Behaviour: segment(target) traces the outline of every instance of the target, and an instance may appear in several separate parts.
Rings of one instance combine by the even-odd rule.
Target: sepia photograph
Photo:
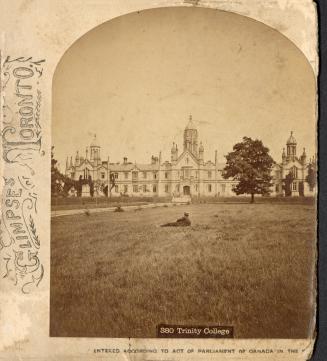
[[[311,65],[301,50],[279,31],[251,18],[227,11],[196,7],[166,7],[135,12],[107,21],[89,31],[72,44],[60,59],[54,74],[52,86],[50,314],[50,337],[152,338],[163,337],[189,337],[228,337],[243,339],[311,339],[315,332],[315,302],[317,161],[316,156],[316,78]]]

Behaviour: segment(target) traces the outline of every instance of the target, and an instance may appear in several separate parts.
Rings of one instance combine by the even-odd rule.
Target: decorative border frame
[[[5,266],[5,273],[2,278],[13,278],[15,283],[23,293],[28,293],[38,286],[44,276],[44,268],[39,258],[38,253],[41,245],[36,226],[38,193],[33,180],[35,173],[32,162],[45,153],[41,149],[42,140],[41,113],[42,102],[41,79],[42,81],[44,59],[35,60],[31,57],[24,57],[12,58],[8,56],[1,60],[1,76],[2,136],[2,155],[4,162],[2,197],[2,224],[9,238],[1,237],[0,242],[0,250]]]
[[[263,355],[248,354],[249,347],[275,348],[286,349],[290,347],[298,351],[290,355],[293,359],[306,359],[312,351],[314,340],[218,340],[185,340],[73,339],[49,338],[49,310],[50,264],[49,260],[50,240],[50,185],[51,121],[51,96],[52,76],[62,55],[74,41],[96,26],[119,16],[139,10],[170,6],[196,6],[235,12],[262,22],[278,30],[290,39],[302,50],[316,73],[318,68],[317,43],[309,43],[318,32],[313,26],[316,20],[313,3],[309,0],[270,0],[262,4],[262,0],[127,0],[123,2],[112,0],[105,3],[100,0],[87,0],[78,9],[68,0],[37,0],[33,2],[17,0],[15,4],[8,2],[4,7],[4,15],[0,15],[5,32],[1,33],[0,42],[2,50],[0,54],[0,127],[2,135],[1,187],[0,272],[1,278],[0,308],[2,319],[0,331],[9,330],[5,337],[0,337],[0,349],[4,358],[12,360],[32,357],[37,360],[48,359],[49,352],[67,359],[89,360],[104,355],[92,352],[97,348],[110,349],[122,347],[158,347],[159,353],[155,359],[166,359],[172,355],[161,351],[174,347],[185,347],[185,354],[174,355],[174,359],[186,358],[203,359],[231,359],[232,355],[210,354],[201,355],[186,351],[202,347],[237,347],[237,354],[246,359],[263,359]],[[306,12],[310,26],[303,30],[302,23],[295,21],[291,24],[286,11]],[[267,353],[264,358],[273,359],[278,356]],[[118,358],[125,359],[126,355],[117,353]],[[37,20],[31,24],[32,15],[37,16]],[[13,323],[18,331],[14,332],[10,327]],[[45,28],[49,21],[50,30]],[[63,35],[64,41],[58,38]]]

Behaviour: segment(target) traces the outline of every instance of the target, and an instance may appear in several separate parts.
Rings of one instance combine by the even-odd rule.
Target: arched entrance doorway
[[[183,189],[183,194],[189,196],[190,194],[190,186],[184,186]]]

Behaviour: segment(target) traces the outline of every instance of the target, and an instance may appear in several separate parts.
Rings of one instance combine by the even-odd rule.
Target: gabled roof
[[[274,163],[272,169],[276,169],[281,170],[283,166],[280,162],[280,165],[279,163],[275,163],[275,165]]]
[[[185,155],[189,155],[193,160],[196,164],[199,164],[199,162],[197,158],[188,150],[184,150],[178,158],[176,162],[177,163],[179,163],[181,160]]]
[[[75,169],[77,169],[85,165],[92,168],[96,168],[90,161],[89,159],[84,159],[86,158],[82,159],[80,164],[79,165],[75,165]]]

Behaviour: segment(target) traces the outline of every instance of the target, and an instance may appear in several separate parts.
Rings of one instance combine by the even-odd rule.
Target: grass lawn
[[[315,247],[315,205],[295,204],[229,204],[217,203],[155,208],[118,213],[108,212],[86,215],[65,216],[52,219],[51,238],[51,287],[50,336],[101,337],[156,337],[156,324],[163,323],[190,325],[215,325],[234,326],[234,335],[238,338],[306,338],[313,332],[315,292],[313,288]],[[178,219],[184,211],[189,211],[192,226],[183,228],[159,228],[160,224]]]

